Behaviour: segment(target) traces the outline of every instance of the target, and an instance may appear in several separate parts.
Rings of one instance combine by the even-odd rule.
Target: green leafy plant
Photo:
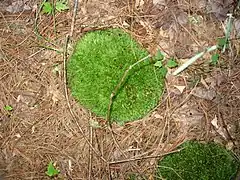
[[[178,64],[174,58],[172,58],[168,60],[166,66],[170,68],[174,68],[178,66]]]
[[[232,153],[221,146],[214,143],[209,143],[205,144],[194,141],[190,141],[185,143],[181,146],[182,150],[178,153],[171,154],[163,158],[158,164],[157,174],[157,179],[176,180],[189,180],[187,179],[196,180],[224,180],[231,179],[236,173],[239,166],[239,162],[234,158]]]
[[[4,106],[4,110],[8,111],[12,111],[13,109],[13,107],[9,105],[5,105],[7,106]]]
[[[51,162],[53,161],[49,162],[46,173],[46,175],[50,177],[54,177],[58,175],[60,172],[60,171],[55,168],[53,162]]]
[[[61,12],[69,9],[69,8],[66,1],[64,0],[59,0],[61,1],[56,1],[56,6],[55,7],[58,12]]]
[[[46,14],[51,14],[53,10],[53,7],[51,3],[49,2],[45,2],[43,3],[42,12]]]
[[[220,54],[216,53],[211,56],[211,60],[210,64],[215,65],[217,65],[219,59],[219,55]]]
[[[87,33],[82,39],[77,42],[74,52],[67,64],[68,80],[69,85],[72,94],[80,103],[100,117],[106,117],[107,115],[110,96],[121,80],[126,71],[132,66],[124,79],[124,81],[114,96],[111,111],[111,120],[121,124],[141,118],[156,106],[162,94],[164,86],[164,77],[159,68],[155,67],[153,62],[148,58],[142,62],[134,66],[131,65],[136,64],[140,59],[149,56],[148,52],[144,49],[128,34],[119,29],[110,29],[108,30],[101,30]]]
[[[153,56],[154,61],[163,61],[164,60],[164,56],[162,52],[161,52],[159,49],[154,57]]]
[[[55,5],[55,9],[57,12],[61,12],[69,9],[69,8],[66,1],[64,0],[57,0]],[[52,3],[47,1],[43,2],[42,8],[42,12],[49,15],[53,13],[54,11],[54,7]]]

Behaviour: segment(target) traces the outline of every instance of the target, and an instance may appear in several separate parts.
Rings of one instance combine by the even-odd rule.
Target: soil
[[[234,152],[238,159],[240,155],[240,60],[239,54],[240,42],[236,37],[237,29],[233,29],[231,35],[231,46],[221,57],[216,66],[208,65],[212,55],[207,54],[202,58],[177,76],[170,75],[176,69],[170,69],[166,79],[166,87],[165,92],[158,106],[144,118],[121,126],[114,124],[110,128],[105,120],[97,117],[74,100],[69,89],[65,90],[64,61],[66,56],[69,57],[74,47],[74,42],[87,32],[110,27],[120,27],[127,31],[153,55],[159,49],[169,57],[175,57],[180,64],[196,54],[217,43],[217,38],[224,37],[224,23],[222,19],[226,14],[224,9],[221,13],[208,10],[210,5],[205,1],[170,1],[166,0],[142,1],[124,1],[96,0],[80,1],[77,11],[77,15],[74,22],[73,9],[74,2],[69,2],[69,10],[62,12],[56,12],[54,16],[44,14],[39,11],[41,1],[0,1],[0,170],[0,179],[49,179],[46,174],[48,164],[51,160],[60,172],[58,178],[63,179],[128,179],[130,174],[137,174],[148,179],[154,179],[156,165],[162,154],[169,153],[185,141],[191,139],[196,139],[200,141],[214,141],[223,145]],[[235,3],[227,0],[221,8],[226,7],[228,12],[234,9]],[[73,33],[67,45],[68,55],[65,50],[66,42],[66,35]],[[6,105],[12,106],[12,110],[5,110]],[[9,6],[15,7],[15,11],[9,11]],[[70,30],[73,24],[75,29]]]

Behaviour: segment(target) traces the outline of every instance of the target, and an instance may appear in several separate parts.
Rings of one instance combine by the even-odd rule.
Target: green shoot
[[[47,169],[46,175],[50,177],[54,177],[58,175],[60,172],[60,171],[55,168],[53,162],[51,162],[53,161],[49,162]]]
[[[55,7],[58,12],[61,12],[69,9],[69,8],[66,1],[62,0],[56,2],[56,7]]]
[[[154,65],[155,66],[161,68],[163,66],[161,61],[157,61]]]
[[[155,56],[155,57],[152,58],[156,61],[162,61],[164,58],[164,56],[160,50],[158,50]]]
[[[13,107],[9,105],[6,105],[4,108],[4,110],[8,111],[12,111],[13,109]]]
[[[215,65],[217,65],[219,59],[219,55],[220,54],[216,53],[212,55],[210,64]]]
[[[178,64],[174,58],[172,58],[168,60],[166,66],[169,68],[174,68],[178,66]]]
[[[53,14],[54,10],[58,11],[56,12],[61,12],[69,9],[69,8],[66,1],[64,0],[58,0],[57,2],[56,0],[55,8],[51,2],[43,2],[42,11],[45,14],[49,14],[47,15]]]

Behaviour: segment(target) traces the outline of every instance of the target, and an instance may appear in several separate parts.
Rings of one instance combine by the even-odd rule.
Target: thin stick
[[[106,163],[107,163],[107,160],[97,152],[88,139],[84,133],[83,129],[82,128],[79,124],[77,119],[73,111],[72,110],[69,99],[68,95],[67,84],[66,66],[67,53],[67,49],[70,36],[67,33],[66,37],[65,48],[63,53],[64,53],[63,57],[64,75],[63,73],[64,79],[64,85],[65,97],[67,102],[68,108],[72,117],[76,124],[80,132],[87,143],[92,149],[95,154],[102,160]]]
[[[111,111],[113,100],[113,99],[117,93],[117,92],[121,86],[124,82],[126,78],[129,71],[135,66],[151,57],[150,53],[149,55],[143,58],[131,65],[129,67],[124,73],[124,74],[121,79],[117,85],[114,89],[110,96],[110,98],[109,102],[107,115],[106,119],[110,127],[111,127],[110,117],[111,115]]]
[[[78,5],[78,0],[74,0],[74,5],[73,14],[71,26],[70,37],[74,36],[73,35],[74,28],[76,17]]]
[[[125,163],[135,161],[147,159],[149,159],[163,157],[163,156],[179,152],[185,148],[183,148],[173,151],[157,155],[151,156],[140,157],[127,159],[116,161],[109,162],[110,165],[117,164]]]
[[[91,180],[92,178],[92,150],[89,146],[89,164],[88,175],[88,179]],[[93,129],[91,125],[90,128],[90,143],[93,144]]]

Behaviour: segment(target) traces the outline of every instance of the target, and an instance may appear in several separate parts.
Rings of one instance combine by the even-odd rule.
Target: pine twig
[[[182,149],[177,149],[177,150],[161,154],[152,156],[139,157],[127,159],[116,161],[109,162],[110,165],[117,164],[125,163],[135,161],[147,159],[158,158],[165,156],[170,154],[177,153],[183,150],[185,148],[180,148]]]
[[[140,63],[144,61],[149,59],[152,56],[150,55],[147,56],[139,60],[133,64],[129,66],[129,67],[124,73],[121,79],[112,92],[110,96],[108,107],[107,115],[106,119],[108,123],[108,124],[111,128],[111,121],[110,123],[111,119],[110,121],[111,117],[111,110],[113,102],[113,99],[116,95],[118,91],[124,82],[127,76],[129,71],[134,67]]]
[[[67,85],[67,77],[66,68],[67,52],[68,43],[70,38],[70,37],[67,33],[66,38],[66,40],[65,45],[63,59],[63,63],[64,75],[63,73],[64,79],[64,85],[65,97],[67,102],[68,108],[72,117],[76,124],[80,132],[87,143],[96,155],[102,160],[106,163],[107,163],[107,160],[101,155],[100,155],[92,145],[84,133],[83,129],[82,128],[79,124],[77,119],[71,107],[68,94]]]

